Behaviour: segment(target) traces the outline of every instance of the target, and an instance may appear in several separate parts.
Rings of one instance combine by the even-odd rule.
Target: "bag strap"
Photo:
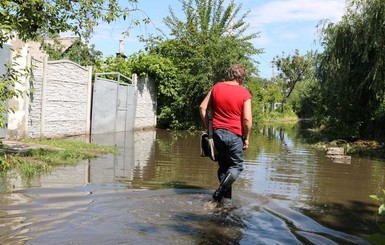
[[[209,138],[212,138],[213,136],[213,115],[212,100],[212,93],[210,97],[209,107],[210,109],[208,113],[209,123],[209,130],[208,134]]]

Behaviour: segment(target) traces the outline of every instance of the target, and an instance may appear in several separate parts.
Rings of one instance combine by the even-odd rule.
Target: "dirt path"
[[[26,143],[18,141],[4,140],[2,142],[3,145],[0,147],[0,151],[4,151],[6,153],[14,153],[25,152],[32,149],[43,149],[60,150],[60,148],[54,147],[53,146],[41,145],[30,143]]]

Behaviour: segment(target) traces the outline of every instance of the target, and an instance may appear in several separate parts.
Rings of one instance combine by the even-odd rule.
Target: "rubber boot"
[[[231,199],[232,197],[232,186],[230,186],[227,191],[223,194],[223,197],[227,199]]]
[[[221,182],[219,186],[213,195],[213,199],[217,202],[221,202],[221,201],[227,191],[228,193],[229,189],[231,189],[231,186],[235,179],[231,174],[232,173],[228,173],[225,177]],[[230,191],[230,197],[231,195],[231,190]]]

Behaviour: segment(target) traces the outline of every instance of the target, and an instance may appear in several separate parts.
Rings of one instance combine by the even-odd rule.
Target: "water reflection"
[[[73,243],[118,244],[313,244],[369,244],[362,238],[366,234],[372,234],[378,231],[375,214],[379,205],[370,199],[368,195],[377,193],[385,184],[385,162],[353,158],[350,164],[339,164],[326,157],[325,152],[312,149],[298,138],[298,125],[281,127],[268,128],[253,132],[250,147],[246,153],[245,169],[235,184],[233,200],[226,202],[222,207],[214,207],[210,204],[211,194],[217,183],[215,163],[199,156],[199,132],[155,130],[151,131],[139,131],[92,136],[91,142],[117,146],[121,152],[82,162],[76,166],[58,168],[27,183],[13,175],[9,174],[1,182],[3,193],[0,197],[0,237],[3,244],[63,244]]]
[[[356,234],[368,234],[378,231],[375,214],[379,204],[374,202],[368,196],[374,193],[379,193],[385,184],[385,166],[384,162],[352,157],[350,165],[338,163],[327,157],[324,151],[315,150],[297,139],[298,129],[296,125],[290,128],[286,127],[284,131],[277,129],[261,130],[261,134],[256,137],[265,144],[260,146],[260,152],[256,155],[256,159],[251,158],[247,168],[248,178],[255,180],[252,187],[253,191],[276,199],[293,209],[299,210],[303,213],[332,228]],[[269,138],[268,142],[262,138]]]
[[[89,184],[121,183],[119,182],[128,183],[132,181],[136,178],[143,178],[143,170],[147,167],[149,160],[154,152],[154,148],[156,137],[156,130],[149,130],[147,131],[135,131],[123,132],[112,134],[105,134],[93,135],[91,138],[91,143],[110,145],[116,145],[119,149],[119,153],[106,155],[96,159],[92,159],[90,162],[90,175]]]

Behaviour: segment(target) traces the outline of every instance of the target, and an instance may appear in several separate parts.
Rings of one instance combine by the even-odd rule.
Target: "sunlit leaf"
[[[379,208],[379,215],[385,215],[385,204],[382,204]]]
[[[369,197],[375,200],[380,201],[379,197],[376,195],[370,195]]]

